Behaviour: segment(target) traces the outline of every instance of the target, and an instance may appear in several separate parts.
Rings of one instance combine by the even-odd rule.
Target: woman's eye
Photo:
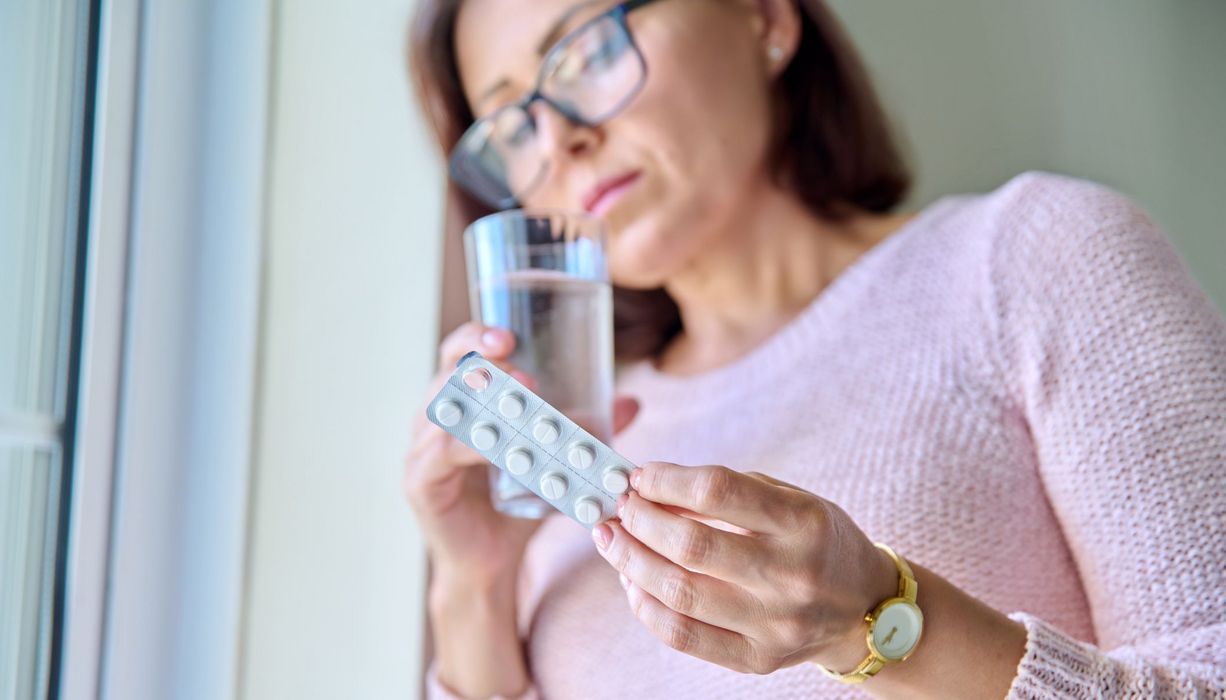
[[[583,56],[577,51],[571,51],[564,56],[557,65],[553,75],[556,80],[564,84],[571,82],[581,73],[584,67],[584,63]]]
[[[525,122],[521,119],[517,119],[509,114],[500,114],[492,119],[492,123],[493,129],[492,138],[496,141],[508,144],[514,144],[518,138],[522,141],[522,133]]]
[[[511,149],[522,147],[531,141],[534,130],[530,120],[524,115],[505,115],[503,119],[497,122],[496,128],[497,140]]]
[[[528,123],[524,122],[517,128],[512,131],[507,138],[507,143],[514,147],[521,147],[529,141],[532,135],[532,131]]]
[[[624,53],[627,43],[620,32],[606,23],[596,24],[573,40],[566,48],[560,51],[550,72],[553,80],[561,84],[571,83],[594,72],[598,72],[605,69],[612,64]]]
[[[613,26],[606,23],[593,30],[585,44],[583,68],[584,72],[606,68],[615,63],[624,53],[628,45],[626,38],[622,33]]]
[[[583,68],[584,73],[589,73],[605,69],[616,62],[623,52],[624,44],[610,37],[610,40],[603,43],[593,52],[586,57]]]

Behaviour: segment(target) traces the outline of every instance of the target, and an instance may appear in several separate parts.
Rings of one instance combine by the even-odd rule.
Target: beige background
[[[1167,230],[1200,282],[1223,310],[1226,306],[1226,4],[1218,0],[1101,0],[1005,2],[1001,0],[927,0],[919,3],[831,0],[868,62],[895,121],[908,138],[918,178],[912,205],[925,203],[942,193],[987,190],[1026,169],[1044,169],[1086,177],[1113,186],[1134,198]]]
[[[356,3],[296,0],[276,3],[267,230],[257,436],[254,464],[241,697],[252,699],[412,698],[418,693],[423,629],[424,550],[400,491],[401,458],[407,448],[410,416],[423,396],[436,347],[438,230],[440,226],[441,172],[409,98],[401,51],[411,4],[400,0],[366,0]]]

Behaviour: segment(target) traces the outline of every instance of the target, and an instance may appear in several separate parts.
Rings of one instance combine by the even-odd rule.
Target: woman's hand
[[[865,615],[883,600],[897,594],[898,572],[891,560],[874,545],[841,508],[809,492],[759,473],[740,473],[722,466],[687,467],[669,463],[645,463],[630,476],[634,491],[619,499],[619,521],[611,520],[592,530],[602,556],[620,572],[633,613],[651,632],[673,648],[737,671],[764,674],[809,660],[846,673],[867,657]]]
[[[541,521],[503,515],[493,508],[490,497],[488,460],[427,420],[424,407],[415,420],[411,449],[405,461],[403,489],[421,527],[436,568],[436,576],[461,576],[469,582],[481,585],[501,580],[513,580],[527,542]],[[514,346],[514,335],[505,330],[468,323],[450,333],[440,346],[439,372],[428,389],[426,403],[441,389],[463,355],[475,350],[531,389],[534,381],[506,362]],[[637,413],[637,401],[620,397],[614,404],[614,428],[620,431]]]

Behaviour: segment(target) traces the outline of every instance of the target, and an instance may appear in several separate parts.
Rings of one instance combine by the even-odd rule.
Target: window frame
[[[101,0],[89,208],[79,386],[66,555],[60,697],[234,697],[239,681],[247,531],[259,331],[272,0],[166,4],[132,0]]]

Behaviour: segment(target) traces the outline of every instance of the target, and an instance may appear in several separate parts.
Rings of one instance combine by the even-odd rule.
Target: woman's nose
[[[576,124],[551,106],[542,102],[538,102],[531,107],[536,124],[538,144],[544,157],[551,159],[563,157],[577,157],[591,152],[599,142],[600,138],[597,128]]]

